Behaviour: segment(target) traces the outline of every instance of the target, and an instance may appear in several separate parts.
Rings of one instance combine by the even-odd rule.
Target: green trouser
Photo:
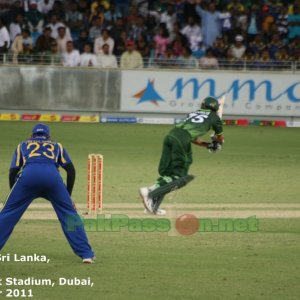
[[[180,128],[173,128],[165,138],[163,144],[162,154],[159,165],[159,173],[161,177],[158,179],[158,183],[160,186],[180,177],[187,176],[189,168],[192,162],[191,137],[187,131]]]

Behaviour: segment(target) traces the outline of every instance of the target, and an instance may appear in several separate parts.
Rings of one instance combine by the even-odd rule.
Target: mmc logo
[[[149,79],[146,88],[143,89],[137,93],[132,96],[134,98],[138,98],[139,100],[137,104],[139,104],[145,102],[150,102],[158,106],[158,101],[164,101],[164,100],[158,93],[155,89],[154,86],[154,80],[150,81]]]

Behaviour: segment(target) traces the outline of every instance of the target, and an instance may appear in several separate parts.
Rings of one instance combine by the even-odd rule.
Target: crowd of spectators
[[[159,1],[127,0],[34,0],[12,1],[0,0],[0,60],[15,63],[59,64],[66,66],[86,66],[110,68],[140,68],[150,66],[164,67],[214,69],[225,65],[240,66],[246,62],[249,67],[267,68],[271,66],[300,61],[300,1],[260,0],[249,1],[245,0],[163,0]]]

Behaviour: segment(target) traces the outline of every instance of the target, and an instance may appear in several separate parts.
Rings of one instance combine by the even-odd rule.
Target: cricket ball
[[[198,231],[199,229],[199,222],[197,218],[192,214],[184,214],[176,219],[176,223],[175,224],[177,232],[178,232],[183,235],[192,235]]]

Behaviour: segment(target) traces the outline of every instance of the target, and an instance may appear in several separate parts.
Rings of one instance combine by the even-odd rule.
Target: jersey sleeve
[[[57,160],[58,165],[63,167],[64,166],[73,162],[71,161],[70,157],[65,149],[62,145],[62,144],[59,143],[57,144],[59,148],[59,152]]]
[[[16,149],[13,155],[10,166],[11,169],[19,169],[23,166],[24,162],[24,160],[21,149],[21,144],[19,144]]]
[[[220,135],[223,134],[223,125],[222,121],[219,116],[216,115],[216,117],[215,121],[212,126],[213,130],[214,130],[216,135]]]

